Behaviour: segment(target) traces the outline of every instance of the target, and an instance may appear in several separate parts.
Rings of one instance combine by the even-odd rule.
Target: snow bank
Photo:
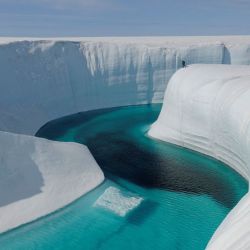
[[[198,63],[223,64],[221,63],[250,64],[250,37],[167,37],[145,38],[80,38],[50,39],[44,40],[24,38],[0,38],[0,73],[1,77],[0,86],[0,130],[26,134],[33,134],[48,121],[76,112],[108,107],[156,102],[162,102],[167,82],[176,70],[181,67],[181,61],[185,60],[187,64]]]
[[[179,70],[171,79],[165,94],[163,107],[158,119],[152,126],[149,132],[150,136],[177,144],[200,152],[209,155],[226,163],[237,171],[249,181],[250,173],[250,113],[249,109],[250,105],[250,66],[208,65],[192,65],[184,69]],[[231,212],[220,226],[209,243],[207,249],[250,249],[250,235],[249,231],[250,215],[250,195],[248,193]]]
[[[69,143],[55,142],[44,139],[28,136],[14,134],[10,133],[0,132],[0,190],[0,233],[36,219],[63,207],[97,186],[103,181],[104,177],[102,172],[89,151],[85,146],[74,143]]]

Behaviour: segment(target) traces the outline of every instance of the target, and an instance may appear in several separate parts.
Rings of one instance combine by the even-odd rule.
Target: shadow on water
[[[153,214],[159,205],[157,202],[149,200],[144,200],[138,207],[130,212],[126,218],[129,223],[139,226],[139,225],[143,224],[144,221]]]
[[[226,184],[216,173],[208,173],[202,170],[202,168],[195,168],[184,166],[178,162],[151,151],[143,149],[137,144],[131,141],[127,141],[126,138],[121,139],[120,133],[101,133],[95,136],[84,141],[89,148],[98,163],[105,172],[127,179],[137,184],[147,188],[157,188],[164,189],[176,192],[182,192],[194,194],[206,194],[213,197],[213,198],[227,207],[231,208],[236,204],[232,198],[233,190],[231,186]],[[81,132],[80,135],[76,137],[76,141],[81,142]]]
[[[136,226],[140,226],[149,216],[153,214],[159,205],[156,202],[148,200],[145,200],[135,209],[130,212],[129,213],[126,217],[126,222],[129,222],[127,223],[123,223],[113,232],[112,232],[104,239],[98,242],[96,249],[102,249],[108,241],[112,240],[115,237],[120,234],[122,235],[123,231],[131,224],[135,225]]]
[[[77,113],[72,115],[56,119],[49,122],[44,125],[39,129],[35,135],[36,136],[38,137],[57,140],[66,133],[69,128],[75,127],[87,122],[91,120],[96,116],[101,115],[112,112],[112,111],[118,109],[116,108],[108,108],[110,109],[97,110],[82,112]]]
[[[73,136],[69,140],[87,145],[94,156],[98,164],[102,168],[106,175],[111,174],[125,179],[147,188],[157,188],[175,192],[180,192],[201,195],[205,194],[212,197],[227,208],[232,208],[238,201],[234,194],[234,187],[211,167],[220,164],[213,160],[201,161],[198,163],[197,159],[206,159],[205,157],[196,153],[154,140],[145,136],[143,131],[137,130],[138,137],[135,138],[126,131],[133,131],[139,126],[143,127],[146,124],[151,124],[156,120],[160,110],[160,105],[157,106],[151,105],[150,105],[123,108],[115,108],[81,113],[50,122],[38,131],[36,135],[59,140],[61,135],[67,135],[69,128],[74,130]],[[141,143],[143,139],[145,143]],[[188,156],[185,152],[189,152]]]

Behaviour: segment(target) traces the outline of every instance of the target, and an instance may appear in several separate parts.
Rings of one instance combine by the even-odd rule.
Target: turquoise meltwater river
[[[167,143],[155,140],[147,136],[147,132],[150,126],[158,117],[161,107],[157,104],[116,108],[80,113],[50,122],[44,126],[38,131],[37,136],[60,141],[73,141],[87,145],[106,176],[105,182],[95,189],[68,206],[50,215],[6,233],[0,236],[0,250],[6,250],[129,250],[203,250],[216,229],[225,217],[247,191],[247,182],[236,172],[220,162],[195,152]],[[118,190],[125,197],[140,197],[142,201],[136,208],[132,209],[123,216],[119,216],[113,211],[102,206],[96,206],[96,201],[110,188]]]

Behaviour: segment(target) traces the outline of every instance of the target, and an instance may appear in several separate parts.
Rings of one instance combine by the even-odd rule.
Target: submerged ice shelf
[[[127,213],[139,206],[143,199],[142,197],[137,196],[130,194],[123,194],[122,191],[115,187],[110,186],[112,187],[107,188],[102,195],[98,198],[94,204],[95,207],[101,207],[105,209],[109,210],[120,216],[124,217]]]

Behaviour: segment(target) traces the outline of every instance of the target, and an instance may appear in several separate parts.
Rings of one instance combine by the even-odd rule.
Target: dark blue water
[[[74,141],[87,145],[107,177],[105,182],[93,191],[67,207],[55,213],[28,225],[23,226],[6,234],[0,236],[0,243],[1,249],[36,249],[40,250],[55,249],[61,250],[76,249],[103,249],[107,250],[120,249],[152,249],[195,250],[204,249],[212,234],[227,214],[247,191],[247,183],[240,175],[220,162],[183,148],[148,138],[147,133],[149,127],[157,118],[160,111],[161,105],[138,106],[117,108],[81,113],[56,120],[47,124],[38,131],[37,136],[62,141]],[[143,202],[123,218],[112,212],[92,205],[108,187],[115,187],[125,194],[134,194],[143,198]]]

